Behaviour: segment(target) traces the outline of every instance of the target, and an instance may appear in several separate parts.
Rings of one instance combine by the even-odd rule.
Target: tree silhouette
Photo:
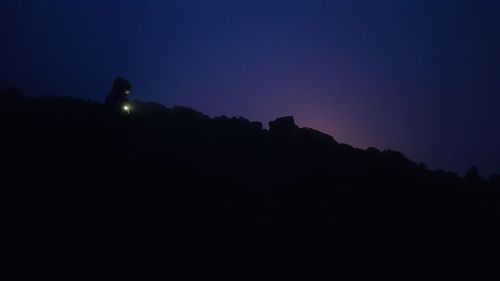
[[[480,179],[479,171],[477,167],[474,165],[470,167],[469,167],[467,171],[465,176],[467,180],[472,181],[476,181]]]
[[[127,106],[129,102],[128,98],[131,92],[132,87],[130,82],[127,79],[117,76],[113,82],[111,91],[106,97],[106,104],[111,107],[121,109],[125,106]]]

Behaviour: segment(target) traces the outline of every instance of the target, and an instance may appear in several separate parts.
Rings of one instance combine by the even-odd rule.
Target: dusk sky
[[[0,86],[15,85],[29,95],[51,94],[103,101],[115,76],[120,75],[130,80],[133,86],[131,98],[162,103],[167,106],[180,105],[188,106],[211,116],[241,116],[265,123],[283,115],[293,115],[298,125],[314,128],[332,135],[336,140],[362,148],[373,147],[399,150],[413,160],[426,163],[431,169],[440,168],[461,173],[475,163],[484,177],[500,171],[500,1],[456,0],[300,0],[134,0],[1,0],[0,5]]]

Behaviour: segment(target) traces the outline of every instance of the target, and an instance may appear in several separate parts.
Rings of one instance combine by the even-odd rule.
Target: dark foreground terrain
[[[352,267],[351,274],[369,271],[371,267],[392,270],[410,265],[422,268],[427,263],[459,260],[466,261],[494,252],[499,232],[498,216],[500,177],[494,176],[487,180],[480,178],[472,168],[465,178],[443,171],[431,171],[394,151],[362,150],[338,143],[331,137],[314,130],[295,126],[292,118],[281,118],[270,123],[270,130],[263,130],[262,124],[241,118],[210,118],[191,109],[182,107],[166,108],[159,104],[134,102],[131,114],[111,110],[102,104],[67,98],[44,97],[28,98],[11,93],[2,95],[0,102],[1,161],[0,180],[1,235],[0,248],[0,279],[11,280],[63,279],[68,280],[164,280],[175,275],[175,279],[188,279],[196,275],[206,276],[210,273],[231,273],[235,280],[269,270],[283,274],[294,274],[304,268],[317,268],[307,272],[308,276],[326,269],[333,276]]]

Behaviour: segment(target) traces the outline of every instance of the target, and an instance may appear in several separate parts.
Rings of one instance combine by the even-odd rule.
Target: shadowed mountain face
[[[269,123],[270,130],[262,130],[262,124],[241,118],[211,118],[186,107],[167,108],[155,103],[133,102],[133,111],[129,114],[112,110],[101,104],[66,98],[26,98],[12,90],[1,96],[0,121],[2,160],[0,199],[3,232],[1,258],[5,280],[23,279],[29,274],[69,279],[137,279],[170,275],[185,268],[196,269],[242,266],[243,260],[256,258],[263,264],[276,260],[302,263],[305,258],[320,252],[342,257],[345,263],[361,264],[359,255],[372,262],[382,259],[381,253],[429,258],[437,252],[458,255],[476,250],[499,234],[497,208],[500,188],[498,176],[483,181],[474,170],[466,179],[444,171],[430,171],[395,151],[362,150],[338,143],[331,137],[316,130],[296,127],[293,117],[283,117]]]

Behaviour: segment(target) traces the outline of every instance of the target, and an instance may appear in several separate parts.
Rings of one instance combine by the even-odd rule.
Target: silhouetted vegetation
[[[106,97],[105,103],[108,107],[117,109],[122,111],[122,107],[127,106],[129,101],[128,97],[132,88],[131,83],[123,77],[116,77],[113,83],[112,88],[110,92]]]
[[[455,254],[473,250],[495,241],[498,234],[499,175],[494,175],[487,181],[481,179],[476,168],[470,168],[465,179],[443,170],[431,171],[423,164],[413,162],[398,151],[371,149],[364,150],[338,143],[330,136],[309,128],[298,128],[292,116],[270,121],[270,130],[264,130],[262,124],[242,118],[210,117],[186,107],[167,108],[159,104],[134,101],[131,114],[113,110],[103,104],[69,98],[44,97],[36,98],[23,97],[18,90],[10,89],[1,94],[0,119],[2,161],[0,198],[3,239],[1,253],[3,270],[12,280],[36,272],[61,273],[62,268],[71,271],[71,278],[150,280],[147,274],[165,276],[187,267],[199,269],[215,266],[234,267],[242,257],[258,256],[259,261],[281,260],[295,256],[309,257],[317,252],[342,256],[344,260],[366,256],[370,252],[380,260],[382,253],[434,255],[438,249]],[[111,92],[132,88],[118,81]],[[107,103],[124,102],[112,94]]]

